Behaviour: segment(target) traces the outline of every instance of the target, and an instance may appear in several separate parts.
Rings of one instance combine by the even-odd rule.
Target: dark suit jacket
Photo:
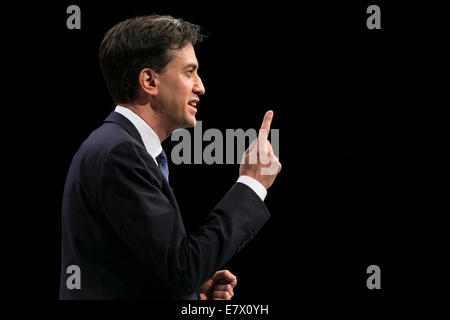
[[[204,225],[195,233],[187,235],[174,194],[158,167],[146,150],[139,133],[132,123],[119,113],[112,112],[100,127],[89,136],[74,156],[66,179],[62,208],[62,252],[60,294],[60,299],[197,299],[200,286],[218,270],[254,236],[269,218],[270,214],[266,206],[252,189],[242,183],[235,183],[209,215]],[[70,274],[65,272],[69,265],[78,265],[81,271],[81,289],[68,289],[66,282]]]

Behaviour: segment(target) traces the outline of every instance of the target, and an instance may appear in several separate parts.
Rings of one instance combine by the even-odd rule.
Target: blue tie
[[[163,149],[160,154],[156,157],[157,162],[160,169],[167,181],[169,181],[168,178],[169,173],[167,159],[167,158],[165,153]]]

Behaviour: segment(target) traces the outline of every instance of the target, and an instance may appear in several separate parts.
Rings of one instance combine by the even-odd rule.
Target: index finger
[[[270,129],[273,116],[273,112],[274,111],[271,110],[267,111],[264,117],[260,130],[259,134],[259,138],[266,139],[267,139]]]
[[[211,279],[212,281],[213,279],[214,283],[219,283],[223,284],[232,283],[236,280],[236,276],[231,273],[230,271],[226,270],[220,270],[215,273]]]
[[[229,280],[225,279],[222,279],[218,281],[217,280],[217,284],[219,284],[224,285],[229,284],[234,288],[236,286],[237,282],[237,278],[232,279],[234,280],[227,279]]]
[[[237,277],[229,271],[227,270],[219,270],[210,278],[215,282],[222,279],[226,279],[231,281],[235,279]]]

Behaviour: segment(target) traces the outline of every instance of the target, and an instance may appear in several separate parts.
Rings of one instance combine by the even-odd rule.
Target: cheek
[[[189,98],[192,92],[193,84],[191,80],[185,79],[184,81],[180,82],[181,89],[188,97]]]
[[[193,85],[191,80],[183,76],[180,76],[175,79],[174,77],[171,81],[166,81],[162,87],[161,94],[161,98],[165,100],[169,104],[173,107],[177,106],[185,108],[191,96]]]
[[[183,105],[186,105],[191,97],[192,90],[192,86],[190,82],[185,80],[178,83],[178,86],[176,90],[179,103],[183,103]]]

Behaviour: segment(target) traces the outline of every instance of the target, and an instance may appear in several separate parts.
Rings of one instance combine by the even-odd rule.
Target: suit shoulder
[[[113,123],[103,123],[100,127],[93,131],[81,146],[79,151],[83,153],[95,154],[103,158],[107,157],[111,150],[118,149],[126,147],[136,149],[143,149],[140,143],[124,129],[120,125]]]

